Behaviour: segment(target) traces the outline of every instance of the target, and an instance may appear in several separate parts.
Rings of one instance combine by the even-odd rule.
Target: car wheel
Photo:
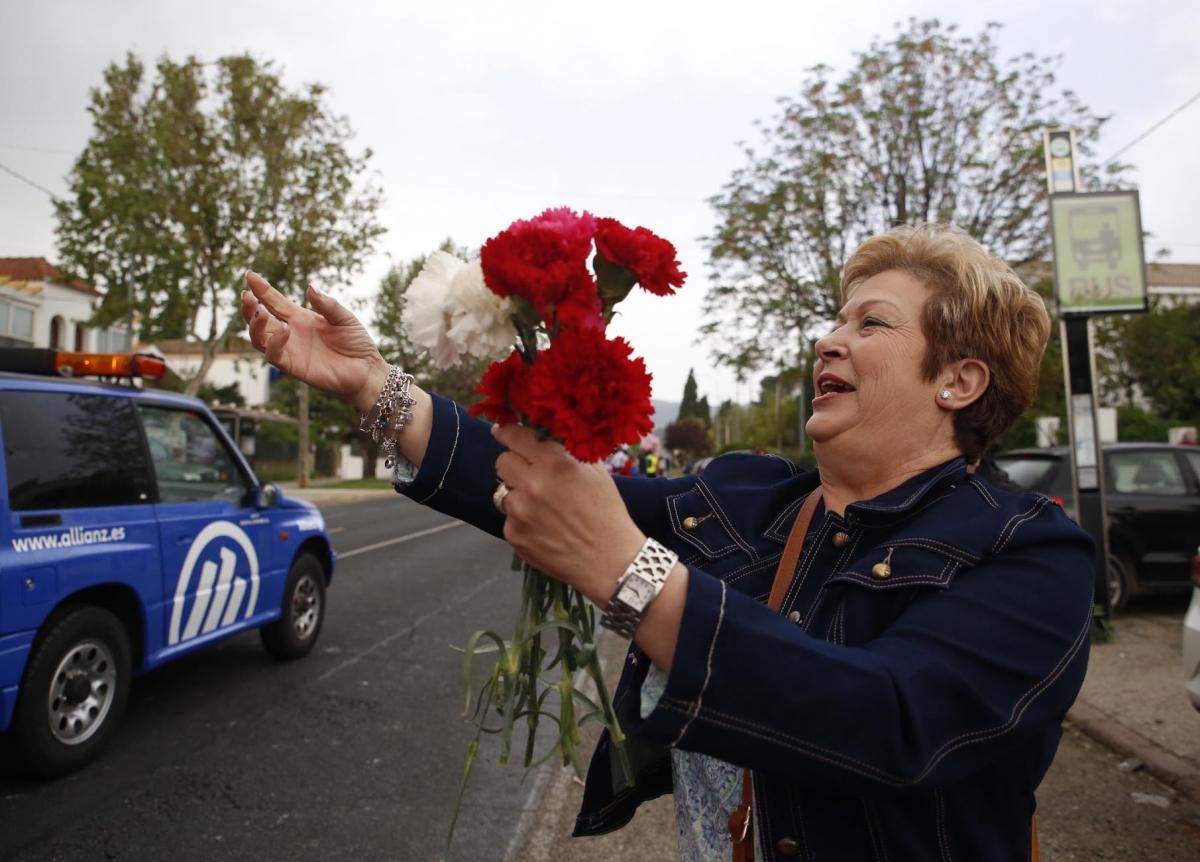
[[[325,573],[320,561],[312,554],[302,554],[293,562],[284,588],[279,619],[260,628],[260,635],[263,646],[270,655],[281,660],[298,659],[308,654],[316,641],[322,626],[325,610]]]
[[[13,720],[18,762],[28,774],[40,778],[56,778],[83,767],[98,754],[110,738],[126,707],[132,675],[130,645],[125,629],[116,616],[100,607],[76,605],[64,607],[48,621],[30,657]]]
[[[1132,564],[1122,555],[1109,553],[1108,558],[1107,574],[1108,584],[1108,594],[1110,612],[1115,613],[1123,611],[1126,607],[1132,587]]]

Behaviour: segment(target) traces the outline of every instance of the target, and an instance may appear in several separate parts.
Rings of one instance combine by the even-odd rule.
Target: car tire
[[[109,741],[125,710],[132,678],[131,652],[127,632],[118,617],[103,608],[85,605],[65,605],[45,623],[30,656],[13,718],[18,767],[34,778],[56,778],[78,770],[94,759]]]
[[[1110,613],[1120,613],[1126,608],[1133,586],[1132,565],[1128,558],[1121,554],[1109,553],[1108,558],[1108,596]]]
[[[298,556],[291,566],[281,600],[281,614],[279,619],[260,628],[260,637],[264,648],[272,657],[282,660],[293,660],[304,657],[310,652],[320,633],[325,613],[325,573],[322,564],[315,556],[306,553]]]

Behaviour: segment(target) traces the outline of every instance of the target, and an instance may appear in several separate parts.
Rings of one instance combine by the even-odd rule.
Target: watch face
[[[1056,157],[1065,157],[1069,155],[1070,151],[1070,144],[1068,139],[1064,137],[1055,137],[1050,142],[1050,150],[1052,155]]]
[[[638,577],[631,577],[626,583],[622,598],[626,603],[637,610],[641,611],[654,596],[654,586]]]

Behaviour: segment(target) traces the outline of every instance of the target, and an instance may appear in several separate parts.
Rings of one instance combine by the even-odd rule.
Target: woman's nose
[[[837,358],[844,355],[845,349],[838,335],[840,331],[840,326],[829,333],[817,340],[814,346],[816,354],[819,358],[827,360]]]

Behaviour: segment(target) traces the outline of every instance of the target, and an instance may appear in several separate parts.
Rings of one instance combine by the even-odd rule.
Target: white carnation
[[[512,318],[512,302],[494,295],[485,285],[479,260],[468,263],[441,250],[430,255],[421,271],[406,290],[402,324],[410,340],[417,346],[427,350],[436,366],[444,369],[457,364],[463,353],[486,358],[511,347],[517,337]]]
[[[415,345],[428,351],[438,368],[447,368],[457,363],[460,352],[458,345],[451,340],[447,333],[450,323],[448,304],[448,294],[454,274],[466,264],[451,254],[439,251],[429,256],[419,274],[410,284],[405,293],[405,307],[402,316],[402,325],[408,337]]]
[[[462,351],[477,357],[490,357],[513,348],[517,335],[513,319],[512,300],[498,296],[486,287],[480,261],[478,259],[461,267],[454,277],[450,289],[450,324],[448,330],[448,337],[460,346]]]

